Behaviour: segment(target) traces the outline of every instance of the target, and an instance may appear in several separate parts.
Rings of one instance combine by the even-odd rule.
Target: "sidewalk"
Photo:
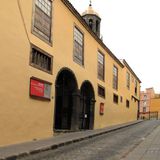
[[[132,122],[114,126],[101,129],[93,130],[89,130],[85,131],[68,133],[56,136],[46,139],[35,141],[18,144],[13,145],[4,147],[0,147],[0,160],[16,160],[17,157],[19,157],[30,154],[34,154],[39,152],[57,148],[61,146],[73,143],[80,141],[100,135],[117,130],[123,128],[140,123],[141,121],[135,121],[133,122]]]
[[[121,160],[160,160],[160,126],[159,126],[145,139],[144,140],[144,141],[132,151],[124,158]]]

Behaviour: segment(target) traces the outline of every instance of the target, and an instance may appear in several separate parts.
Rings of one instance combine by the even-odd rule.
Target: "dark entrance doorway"
[[[72,123],[73,105],[73,94],[77,89],[77,82],[75,77],[73,73],[68,69],[64,69],[62,70],[61,70],[57,77],[55,89],[56,89],[55,106],[55,120],[54,129],[59,130],[70,130],[71,128]]]
[[[80,115],[79,128],[82,129],[93,129],[94,123],[94,111],[95,99],[94,90],[90,82],[88,81],[86,81],[82,84],[81,89],[81,96]]]

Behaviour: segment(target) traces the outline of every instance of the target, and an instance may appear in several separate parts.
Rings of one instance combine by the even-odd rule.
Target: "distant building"
[[[144,119],[149,119],[156,118],[157,120],[158,116],[158,112],[160,111],[160,95],[155,93],[154,88],[147,88],[146,91],[141,91],[140,94],[140,103],[139,114],[139,118]]]

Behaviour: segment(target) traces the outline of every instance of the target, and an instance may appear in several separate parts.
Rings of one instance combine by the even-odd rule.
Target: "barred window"
[[[117,104],[118,104],[118,95],[114,94],[113,95],[113,102]]]
[[[52,56],[49,55],[45,53],[43,53],[40,51],[34,48],[32,48],[31,57],[31,61],[30,63],[32,66],[47,72],[50,73],[52,72]]]
[[[113,66],[113,89],[119,90],[118,89],[118,68],[115,66]]]
[[[98,95],[104,98],[105,98],[105,88],[101,86],[98,85]]]
[[[130,88],[130,75],[127,71],[126,76],[126,85],[129,90]]]
[[[98,52],[98,77],[100,80],[104,80],[104,55],[102,53]]]
[[[33,31],[35,32],[41,37],[49,42],[51,42],[51,22],[52,22],[51,18],[52,6],[52,2],[49,0],[35,0],[35,5],[34,22]]]
[[[82,33],[76,28],[78,27],[75,27],[74,30],[74,53],[72,54],[74,54],[73,58],[74,56],[74,61],[81,65],[85,64],[84,63],[84,54],[83,56],[84,48],[84,37]]]

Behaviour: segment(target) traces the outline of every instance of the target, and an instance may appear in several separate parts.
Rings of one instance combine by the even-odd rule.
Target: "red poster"
[[[100,115],[103,115],[104,113],[104,103],[100,103]]]
[[[44,83],[41,82],[37,80],[31,79],[30,86],[30,94],[34,96],[43,97],[44,97]]]

